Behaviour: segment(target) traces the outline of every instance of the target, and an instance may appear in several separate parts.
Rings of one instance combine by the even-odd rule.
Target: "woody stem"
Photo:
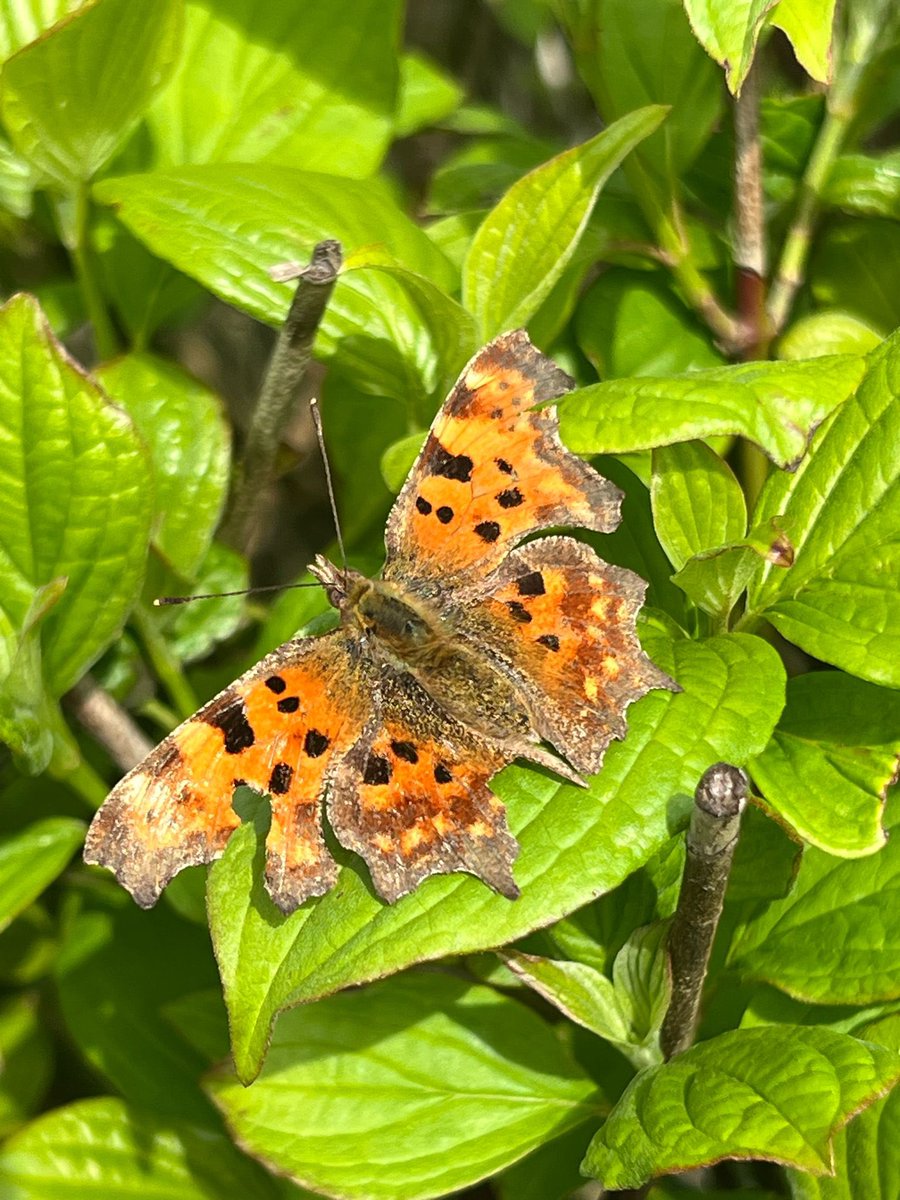
[[[245,552],[252,534],[253,520],[259,499],[274,476],[274,466],[281,437],[292,412],[299,386],[310,364],[314,339],[338,275],[342,261],[342,249],[339,241],[327,240],[317,244],[307,267],[302,270],[288,315],[277,339],[262,385],[241,459],[236,466],[228,508],[221,531],[222,539],[238,551]]]
[[[686,858],[678,904],[669,932],[668,947],[672,973],[672,996],[660,1034],[661,1049],[667,1060],[692,1045],[698,1021],[703,982],[722,908],[748,785],[747,777],[742,770],[725,763],[716,763],[705,772],[696,789],[694,807],[686,840]]]

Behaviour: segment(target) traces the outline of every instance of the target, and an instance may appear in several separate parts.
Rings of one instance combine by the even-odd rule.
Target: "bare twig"
[[[737,305],[744,336],[744,358],[760,358],[765,356],[770,335],[765,305],[766,249],[762,179],[762,153],[759,124],[759,64],[754,60],[735,105],[734,118],[736,147],[734,200],[735,220],[734,259],[737,270]]]
[[[686,843],[687,853],[678,904],[669,933],[668,946],[672,969],[672,997],[660,1034],[661,1049],[668,1059],[688,1048],[693,1040],[698,1019],[702,987],[722,907],[748,785],[744,771],[728,764],[718,763],[707,769],[698,785]]]
[[[66,697],[66,707],[87,731],[106,751],[123,772],[127,772],[145,757],[152,748],[152,743],[118,703],[88,675],[72,688]]]
[[[296,291],[285,323],[280,332],[264,379],[247,438],[242,458],[236,470],[227,514],[221,532],[222,539],[241,552],[246,550],[252,527],[255,504],[272,478],[279,442],[295,402],[300,384],[309,366],[314,338],[334,286],[342,261],[340,242],[328,240],[317,243],[308,266],[302,269]]]

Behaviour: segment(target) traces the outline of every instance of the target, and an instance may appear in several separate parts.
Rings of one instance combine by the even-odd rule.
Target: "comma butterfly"
[[[608,742],[625,734],[624,708],[652,688],[678,687],[641,652],[634,623],[647,586],[633,572],[606,564],[584,543],[558,535],[522,543],[527,536],[552,526],[577,526],[606,533],[618,526],[621,492],[561,445],[553,399],[574,386],[567,375],[533,347],[524,330],[498,336],[469,362],[440,410],[387,522],[387,560],[381,578],[371,579],[319,557],[310,568],[341,617],[333,633],[287,641],[183,723],[113,789],[91,824],[84,859],[109,867],[142,907],[149,907],[180,869],[217,858],[240,821],[231,805],[233,790],[242,783],[271,798],[271,823],[266,845],[265,886],[285,913],[332,887],[338,868],[323,839],[323,809],[337,841],[364,858],[379,896],[392,903],[431,874],[468,871],[508,898],[519,894],[511,869],[519,847],[488,781],[503,765],[522,757],[576,783],[600,767]]]

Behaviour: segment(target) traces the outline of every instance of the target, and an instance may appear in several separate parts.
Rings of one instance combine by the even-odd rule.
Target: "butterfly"
[[[242,784],[270,797],[271,821],[266,843],[265,886],[276,905],[286,913],[333,887],[338,869],[322,835],[324,816],[339,844],[363,858],[377,894],[392,903],[433,873],[468,872],[511,900],[519,894],[512,870],[519,846],[508,828],[504,806],[487,785],[495,772],[518,757],[576,783],[600,768],[609,741],[625,736],[625,707],[652,688],[678,688],[642,651],[634,627],[647,585],[631,571],[607,564],[584,542],[560,535],[524,540],[539,531],[563,525],[610,533],[619,523],[622,492],[561,444],[554,400],[574,383],[519,330],[496,337],[470,360],[440,410],[387,520],[385,566],[374,580],[318,556],[309,569],[341,616],[338,628],[320,637],[297,637],[280,646],[184,722],[114,787],[91,823],[84,860],[110,868],[142,907],[151,907],[177,871],[219,857],[239,821],[231,797]]]

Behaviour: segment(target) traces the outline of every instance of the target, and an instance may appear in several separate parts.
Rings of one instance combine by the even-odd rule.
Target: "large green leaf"
[[[120,890],[110,887],[98,890],[69,923],[56,965],[56,984],[63,1018],[81,1054],[128,1102],[172,1120],[208,1123],[212,1115],[210,1104],[198,1086],[199,1075],[208,1065],[205,1056],[180,1037],[162,1010],[183,995],[215,985],[215,972],[205,928],[174,915],[169,904],[161,905],[150,917],[140,912]]]
[[[817,434],[810,453],[793,476],[773,475],[763,492],[756,512],[759,520],[781,516],[795,551],[793,567],[782,572],[764,563],[749,593],[748,620],[764,615],[782,634],[812,655],[874,682],[900,686],[900,589],[895,585],[900,569],[900,336],[898,332],[869,357],[867,374],[858,391]]]
[[[661,285],[622,268],[615,268],[604,273],[579,302],[576,321],[576,334],[579,345],[603,379],[637,376],[667,376],[715,366],[723,361],[721,354],[712,346],[710,339]]]
[[[177,74],[147,114],[159,166],[191,163],[276,161],[361,179],[378,169],[390,139],[398,76],[399,0],[344,0],[338,10],[323,4],[259,4],[254,0],[230,0],[226,7],[211,0],[192,0],[187,4],[182,56]]]
[[[386,186],[374,180],[363,182],[263,164],[251,165],[215,165],[106,180],[94,187],[96,198],[115,207],[120,219],[157,254],[228,302],[273,326],[282,324],[293,296],[293,285],[271,279],[269,269],[287,261],[308,259],[315,242],[334,237],[342,242],[346,259],[360,265],[341,274],[317,334],[316,354],[329,359],[340,345],[343,366],[352,371],[355,385],[364,392],[421,402],[444,377],[447,344],[468,338],[466,314],[445,294],[455,287],[455,271],[429,238],[401,211]]]
[[[0,310],[0,421],[4,429],[0,457],[4,513],[0,550],[0,624],[6,644],[0,656],[0,667],[10,668],[19,634],[28,620],[37,590],[59,579],[68,583],[40,624],[44,680],[54,697],[68,689],[118,633],[138,593],[148,541],[152,504],[151,483],[146,453],[127,417],[111,405],[94,382],[77,368],[50,334],[34,299],[19,295]]]
[[[779,0],[715,0],[714,4],[706,0],[684,0],[685,7],[695,34],[710,56],[725,68],[728,87],[734,95],[739,92],[755,55],[757,41],[767,13]]]
[[[795,466],[805,452],[812,430],[855,389],[864,371],[864,360],[852,355],[836,355],[804,361],[749,363],[703,370],[669,378],[616,379],[580,389],[564,398],[559,405],[563,439],[577,453],[621,453],[721,434],[739,434],[757,443],[780,466]]]
[[[745,976],[774,985],[795,998],[821,1004],[862,1004],[900,998],[900,960],[896,951],[900,941],[900,841],[892,837],[878,853],[855,859],[837,858],[810,847],[805,853],[793,890],[785,899],[775,901],[746,924],[732,942],[730,963]]]
[[[557,0],[556,8],[569,31],[578,68],[607,123],[646,104],[671,105],[671,115],[657,133],[636,154],[658,176],[675,184],[705,143],[720,114],[723,99],[717,84],[717,69],[697,43],[691,31],[680,0]]]
[[[888,788],[900,771],[900,695],[841,673],[818,671],[789,680],[785,710],[769,745],[751,765],[752,775],[772,808],[806,840],[832,854],[851,856],[872,853],[884,844],[881,814]]]
[[[230,464],[230,435],[217,397],[174,365],[151,355],[129,355],[101,368],[96,374],[107,393],[127,411],[151,450],[154,472],[155,518],[153,540],[155,547],[179,574],[192,580],[209,548],[224,503]]]
[[[679,569],[694,555],[741,540],[746,533],[747,515],[744,495],[731,469],[709,446],[698,440],[662,447],[654,451],[651,495],[655,530],[674,568]]]
[[[731,635],[701,643],[667,642],[655,633],[646,643],[655,660],[683,685],[682,695],[655,692],[629,708],[629,737],[609,748],[604,766],[587,792],[531,770],[510,767],[493,784],[508,807],[510,825],[523,846],[514,871],[523,896],[511,903],[465,875],[434,877],[394,905],[384,905],[372,893],[353,856],[332,892],[283,919],[263,892],[257,834],[251,825],[236,831],[223,858],[211,869],[208,897],[210,921],[230,1015],[235,1061],[241,1078],[251,1078],[259,1068],[273,1018],[280,1008],[399,970],[410,963],[498,945],[555,920],[616,885],[657,850],[690,806],[692,792],[703,769],[717,759],[741,763],[764,748],[783,705],[783,669],[775,651],[759,639]]]
[[[66,866],[83,839],[85,827],[81,821],[65,817],[50,817],[34,822],[23,831],[0,838],[0,930],[5,929],[13,919],[38,897]]]
[[[151,21],[142,6],[127,0],[95,0],[8,59],[0,78],[0,110],[8,132],[20,154],[65,187],[92,177],[104,166],[138,120],[176,62],[182,28],[183,0],[157,0]]]
[[[413,1200],[444,1195],[481,1180],[598,1111],[595,1086],[569,1056],[555,1030],[525,1006],[494,991],[447,976],[422,974],[395,979],[364,990],[327,999],[281,1019],[263,1071],[251,1088],[244,1088],[230,1071],[212,1078],[211,1091],[242,1146],[299,1182],[329,1195],[366,1200]]]
[[[103,1097],[80,1101],[45,1114],[11,1138],[0,1155],[0,1188],[5,1200],[151,1200],[278,1200],[303,1200],[304,1192],[283,1186],[238,1151],[222,1133],[180,1122],[175,1127],[170,1119],[130,1107],[118,1099]]]
[[[900,1057],[882,1046],[819,1027],[775,1026],[729,1032],[697,1045],[666,1064],[644,1071],[633,1081],[590,1146],[583,1167],[607,1188],[639,1187],[653,1177],[717,1162],[724,1158],[754,1158],[790,1164],[821,1175],[832,1169],[832,1137],[861,1109],[885,1093],[900,1077]]]
[[[515,183],[483,221],[472,242],[463,269],[463,303],[475,315],[485,341],[500,332],[524,325],[536,312],[570,262],[602,185],[627,154],[661,124],[667,112],[660,106],[649,106],[621,118],[594,138],[555,157]]]
[[[818,1177],[793,1171],[789,1172],[792,1200],[892,1200],[900,1194],[900,1093],[895,1089],[890,1095],[870,1106],[834,1138],[835,1177]],[[900,1016],[894,1015],[870,1024],[860,1031],[860,1036],[896,1052],[900,1050]]]

